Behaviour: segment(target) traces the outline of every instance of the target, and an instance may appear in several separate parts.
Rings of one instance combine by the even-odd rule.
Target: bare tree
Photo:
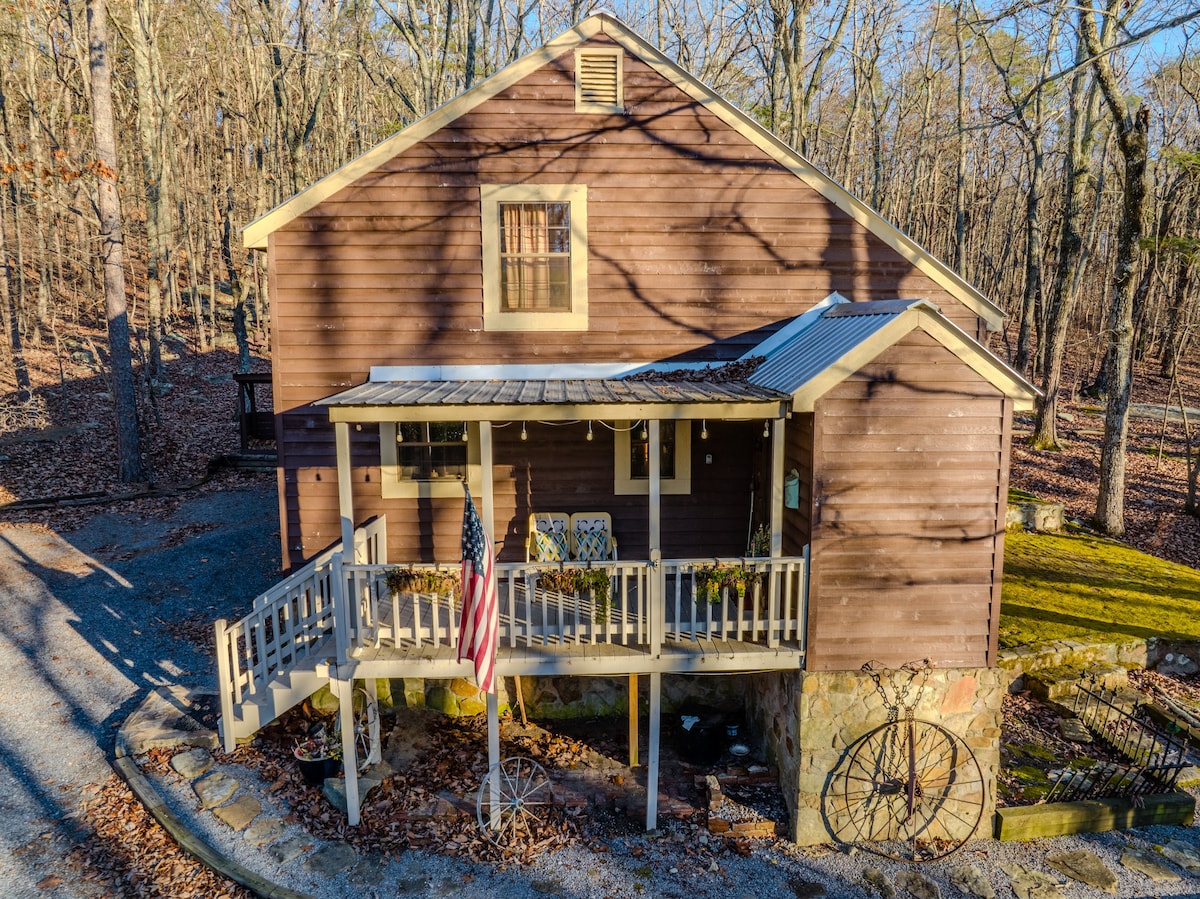
[[[130,335],[124,269],[125,260],[118,181],[118,166],[112,98],[112,61],[108,39],[105,0],[87,0],[90,80],[97,177],[97,210],[100,221],[101,255],[108,331],[109,359],[116,424],[119,476],[122,482],[145,482],[147,477],[139,440],[139,422],[130,348]]]

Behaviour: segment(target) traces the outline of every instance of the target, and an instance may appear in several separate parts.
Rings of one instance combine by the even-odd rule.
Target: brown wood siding
[[[818,401],[814,415],[814,498],[807,667],[816,670],[856,669],[872,658],[892,665],[927,657],[943,667],[994,664],[996,617],[1011,405],[997,390],[921,332],[915,332]]]
[[[785,460],[784,465],[785,479],[788,472],[794,469],[800,476],[799,508],[793,510],[785,508],[782,551],[786,555],[799,555],[810,541],[812,518],[813,483],[812,474],[814,426],[813,413],[797,413],[786,423]]]
[[[308,403],[367,380],[371,365],[735,359],[789,319],[835,291],[855,301],[901,297],[929,297],[971,335],[979,332],[978,318],[891,249],[639,60],[625,57],[626,116],[575,113],[572,53],[567,53],[394,158],[269,236],[275,409],[291,423],[281,424],[280,463],[287,494],[281,534],[287,560],[294,565],[320,549],[337,529],[332,473],[319,481],[298,476],[300,469],[332,464],[332,430],[300,426],[288,413],[311,419]],[[589,325],[587,332],[501,334],[483,330],[479,184],[582,183],[588,186]],[[664,499],[664,548],[742,546],[748,508],[733,501],[737,468],[729,476],[704,473],[730,504],[728,521],[694,533],[694,522],[726,508],[675,496]],[[644,500],[624,498],[620,513],[633,545],[645,545]],[[440,511],[428,511],[436,535],[425,549],[458,539]],[[566,472],[559,490],[575,497]],[[356,486],[368,472],[355,470]]]

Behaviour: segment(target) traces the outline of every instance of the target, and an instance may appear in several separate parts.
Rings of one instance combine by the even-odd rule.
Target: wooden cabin
[[[1037,391],[986,347],[1003,314],[993,303],[791,149],[610,16],[599,13],[324,178],[244,229],[245,244],[267,253],[271,291],[273,384],[283,561],[294,572],[241,623],[218,625],[226,742],[245,736],[327,680],[347,698],[354,678],[460,676],[452,598],[389,588],[388,569],[458,568],[465,480],[497,548],[501,598],[500,675],[643,674],[856,669],[869,659],[897,662],[927,656],[943,667],[988,667],[995,661],[1012,412],[1031,407]],[[607,570],[611,587],[603,609],[546,589],[534,528],[553,514],[602,518],[606,535],[602,555],[577,556],[572,533],[558,567]],[[741,569],[750,590],[710,589],[714,570]],[[652,687],[651,766],[655,766],[658,709]]]

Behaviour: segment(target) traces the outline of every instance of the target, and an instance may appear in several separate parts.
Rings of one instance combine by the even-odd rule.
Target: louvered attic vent
[[[614,113],[624,111],[623,92],[622,54],[621,50],[582,50],[576,50],[576,110],[582,112]]]

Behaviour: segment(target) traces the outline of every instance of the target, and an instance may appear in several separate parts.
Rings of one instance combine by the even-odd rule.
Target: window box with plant
[[[439,596],[448,594],[453,597],[458,595],[460,588],[460,576],[457,571],[436,569],[402,568],[394,568],[389,570],[385,576],[385,581],[389,591],[394,595],[405,593],[430,594]]]

